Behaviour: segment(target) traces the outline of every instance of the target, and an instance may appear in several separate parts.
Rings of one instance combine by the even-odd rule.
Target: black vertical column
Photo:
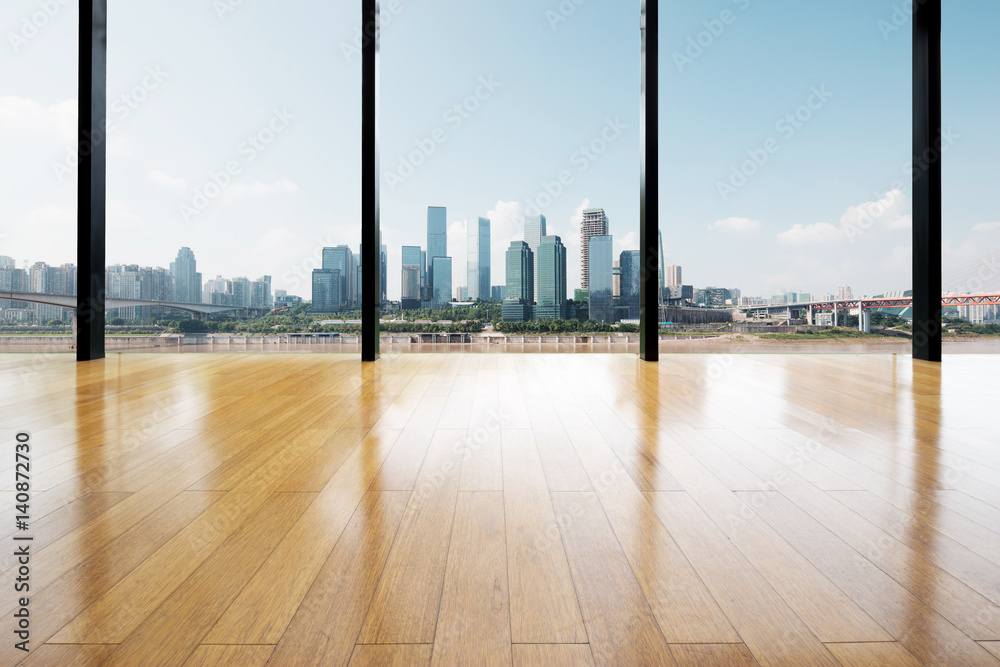
[[[646,361],[658,361],[659,286],[658,225],[658,15],[657,0],[640,0],[641,10],[641,81],[640,104],[640,229],[639,249],[641,261],[640,282],[640,357]]]
[[[916,0],[914,4],[913,31],[913,141],[914,167],[912,229],[913,251],[912,264],[913,310],[913,358],[941,362],[942,223],[941,106],[941,0]]]
[[[362,245],[361,250],[362,272],[362,361],[375,361],[379,358],[380,286],[381,243],[380,232],[380,181],[378,127],[379,101],[379,0],[362,0],[363,11],[362,118]]]
[[[105,358],[105,305],[106,175],[107,0],[79,0],[78,109],[78,149],[79,155],[77,209],[78,234],[77,253],[78,276],[77,299],[77,360],[81,362]]]

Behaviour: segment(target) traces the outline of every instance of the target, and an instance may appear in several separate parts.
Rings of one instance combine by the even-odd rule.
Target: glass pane
[[[109,314],[115,332],[129,336],[124,349],[166,349],[239,351],[314,350],[358,352],[356,315],[360,250],[360,54],[355,46],[355,28],[360,29],[360,3],[208,3],[192,0],[166,4],[144,0],[110,2],[109,117],[116,125],[109,148],[108,282],[111,297],[174,304],[168,308],[148,305],[123,307]]]
[[[565,4],[553,9],[525,0],[497,3],[430,2],[405,4],[385,28],[381,48],[382,230],[388,253],[388,299],[392,303],[382,329],[400,350],[543,351],[574,350],[572,335],[606,331],[602,351],[608,351],[606,334],[616,332],[612,269],[623,251],[637,249],[638,189],[639,6],[610,3]],[[608,237],[601,249],[602,302],[600,326],[584,324],[591,314],[582,295],[576,308],[572,299],[587,282],[588,237],[599,233]],[[423,347],[432,340],[466,340],[466,346]],[[584,217],[600,217],[606,224],[591,229]]]
[[[996,110],[1000,97],[1000,54],[995,47],[994,29],[1000,19],[1000,6],[993,2],[980,0],[969,3],[944,2],[942,21],[942,82],[944,141],[943,168],[943,228],[942,287],[945,295],[1000,295],[1000,215],[997,204],[989,195],[995,169],[995,157],[1000,151],[1000,137],[995,130]],[[945,306],[944,352],[995,352],[998,344],[988,338],[1000,333],[996,296],[964,301],[972,305]]]
[[[77,9],[75,3],[39,3],[27,0],[12,0],[3,7],[8,29],[0,55],[0,142],[3,146],[0,186],[0,292],[45,294],[60,298],[76,294],[76,171]],[[39,303],[0,298],[0,328],[2,332],[0,351],[71,351],[72,310],[53,305],[61,299],[36,297]],[[40,365],[47,357],[39,356]]]
[[[665,256],[665,304],[695,307],[668,311],[666,329],[680,338],[663,346],[664,350],[733,351],[908,351],[905,339],[860,334],[857,298],[906,293],[910,282],[910,181],[907,169],[911,143],[911,27],[883,32],[882,21],[891,19],[891,6],[859,0],[831,3],[721,1],[672,3],[662,21],[661,82],[661,222]],[[881,313],[871,321],[878,326],[905,323]],[[839,301],[838,329],[833,329],[833,303]],[[714,340],[685,340],[705,334]]]

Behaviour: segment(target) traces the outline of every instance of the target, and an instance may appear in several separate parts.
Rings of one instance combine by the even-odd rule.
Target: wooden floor
[[[51,665],[888,665],[999,665],[1000,644],[1000,356],[958,356],[937,366],[894,355],[669,356],[647,365],[630,355],[399,355],[363,366],[355,357],[302,354],[126,354],[78,365],[68,355],[0,355],[0,429],[6,454],[0,466],[3,589],[0,664]],[[15,556],[14,440],[20,430],[31,434],[30,654],[13,647]]]

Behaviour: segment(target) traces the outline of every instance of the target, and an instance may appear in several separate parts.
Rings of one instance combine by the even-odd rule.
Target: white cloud
[[[760,221],[745,218],[735,217],[731,217],[725,219],[719,220],[709,225],[709,230],[716,230],[734,234],[756,234],[762,226]]]
[[[880,223],[886,228],[892,230],[908,229],[911,225],[911,216],[905,212],[908,206],[905,196],[900,190],[892,190],[876,201],[865,202],[856,206],[850,206],[840,219],[841,227],[845,230],[850,230],[851,238],[878,227]]]
[[[0,98],[0,128],[13,132],[35,134],[50,134],[67,144],[74,145],[77,140],[77,100],[66,100],[47,107],[31,99],[7,96]]]
[[[500,200],[483,216],[490,219],[491,241],[491,284],[496,285],[506,285],[506,271],[505,254],[512,241],[523,240],[525,212],[521,202]],[[459,282],[464,285],[467,281],[467,276],[464,272]],[[463,271],[467,265],[462,263]]]
[[[974,226],[971,231],[977,233],[989,232],[1000,229],[1000,222],[992,222],[988,223],[980,223]]]
[[[633,230],[620,237],[614,237],[614,259],[617,260],[622,252],[628,250],[638,250],[639,248],[638,232]]]
[[[246,195],[259,196],[265,196],[298,192],[300,188],[287,178],[282,178],[272,183],[262,183],[258,181],[250,185],[242,183],[234,183],[223,191],[226,196],[234,197]]]
[[[150,181],[159,185],[171,188],[179,188],[185,186],[185,181],[183,178],[173,177],[160,170],[150,170],[147,175]]]
[[[808,225],[796,224],[790,229],[779,233],[777,237],[779,244],[798,246],[834,243],[845,238],[843,232],[830,224],[823,221]]]

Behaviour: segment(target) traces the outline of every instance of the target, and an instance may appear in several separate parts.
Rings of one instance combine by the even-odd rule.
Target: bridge
[[[859,329],[866,332],[870,331],[870,315],[873,310],[912,308],[912,297],[879,297],[850,299],[846,300],[816,301],[791,304],[781,304],[762,306],[740,306],[739,309],[752,316],[779,314],[788,319],[806,319],[809,324],[814,324],[814,313],[832,311],[834,327],[838,325],[838,313],[843,310],[857,310],[861,315],[859,319]],[[956,295],[942,296],[942,306],[1000,306],[1000,294],[976,294],[972,295]]]
[[[161,307],[189,312],[199,316],[203,316],[232,311],[250,311],[250,308],[239,306],[227,306],[211,304],[182,303],[151,300],[115,298],[109,298],[104,301],[105,309],[109,310],[128,307]],[[0,292],[0,300],[8,300],[56,306],[73,310],[77,310],[77,297],[73,295],[59,295],[35,293],[7,292]]]

